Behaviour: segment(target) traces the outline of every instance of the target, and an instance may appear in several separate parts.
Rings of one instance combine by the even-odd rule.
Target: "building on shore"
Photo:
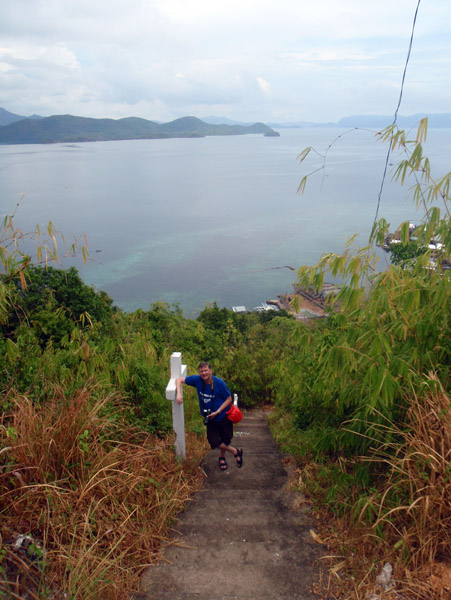
[[[278,296],[276,300],[268,300],[266,304],[271,304],[294,315],[296,319],[303,320],[318,318],[325,318],[327,314],[326,306],[327,300],[331,294],[336,295],[340,289],[338,285],[325,283],[321,291],[317,292],[311,287],[307,289],[295,286],[293,292],[289,294],[282,294]]]
[[[265,312],[270,311],[285,310],[299,320],[306,320],[320,318],[325,318],[327,315],[326,304],[329,296],[337,294],[340,289],[338,285],[325,283],[320,292],[316,292],[312,287],[306,289],[295,286],[293,293],[277,295],[277,299],[268,300],[261,305],[253,308],[252,311],[248,311],[245,306],[236,306],[232,307],[232,311],[236,313],[257,312]]]

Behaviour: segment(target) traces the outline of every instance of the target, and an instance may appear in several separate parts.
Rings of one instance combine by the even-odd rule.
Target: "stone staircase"
[[[232,454],[227,454],[228,468],[225,472],[219,471],[217,450],[209,452],[202,465],[206,475],[204,485],[181,515],[176,525],[170,542],[163,552],[163,560],[148,569],[143,576],[141,591],[134,596],[134,600],[242,600],[246,599],[285,600],[312,600],[317,597],[311,592],[312,584],[318,576],[317,560],[322,550],[309,534],[312,523],[308,510],[293,510],[293,493],[287,490],[287,473],[279,450],[271,434],[262,411],[249,411],[235,428],[232,445],[244,449],[243,467],[238,469]]]

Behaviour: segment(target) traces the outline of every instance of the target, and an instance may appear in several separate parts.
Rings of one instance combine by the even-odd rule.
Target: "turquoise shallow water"
[[[66,235],[86,233],[94,261],[79,270],[84,280],[109,293],[117,305],[126,310],[145,308],[159,300],[180,305],[187,316],[194,316],[208,303],[216,302],[221,306],[245,305],[250,308],[291,289],[296,274],[283,265],[296,267],[315,263],[325,251],[341,252],[347,238],[357,232],[360,244],[365,245],[373,222],[387,147],[375,141],[372,132],[356,131],[344,135],[329,148],[325,171],[312,177],[303,196],[296,193],[302,175],[321,166],[322,159],[312,154],[304,169],[295,158],[304,147],[312,145],[323,153],[342,130],[318,128],[281,131],[281,137],[241,136],[194,139],[153,140],[26,146],[0,146],[0,194],[3,214],[12,212],[17,201],[23,195],[17,221],[25,229],[50,220]],[[379,214],[395,224],[405,219],[419,219],[408,196],[408,190],[387,180]],[[450,169],[451,130],[432,130],[429,134],[429,152],[432,164],[441,174]]]

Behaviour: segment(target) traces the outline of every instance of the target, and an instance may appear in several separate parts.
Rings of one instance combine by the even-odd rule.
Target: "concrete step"
[[[293,512],[293,497],[287,489],[288,476],[283,464],[281,454],[270,433],[262,411],[246,412],[242,422],[235,427],[235,435],[232,445],[244,448],[244,461],[242,469],[236,468],[234,456],[227,454],[228,469],[222,473],[218,467],[218,451],[210,451],[201,465],[206,475],[203,487],[188,505],[176,524],[170,542],[164,550],[161,562],[149,568],[143,576],[141,590],[133,600],[246,600],[263,598],[267,600],[312,600],[316,597],[310,590],[319,568],[315,562],[320,554],[321,548],[313,540],[309,532],[313,524],[308,510]]]

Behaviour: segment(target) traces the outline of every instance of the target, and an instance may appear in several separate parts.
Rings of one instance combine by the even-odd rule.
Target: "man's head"
[[[204,382],[208,384],[209,383],[211,383],[212,377],[212,370],[209,363],[207,362],[200,362],[198,366],[198,370],[199,374]]]

